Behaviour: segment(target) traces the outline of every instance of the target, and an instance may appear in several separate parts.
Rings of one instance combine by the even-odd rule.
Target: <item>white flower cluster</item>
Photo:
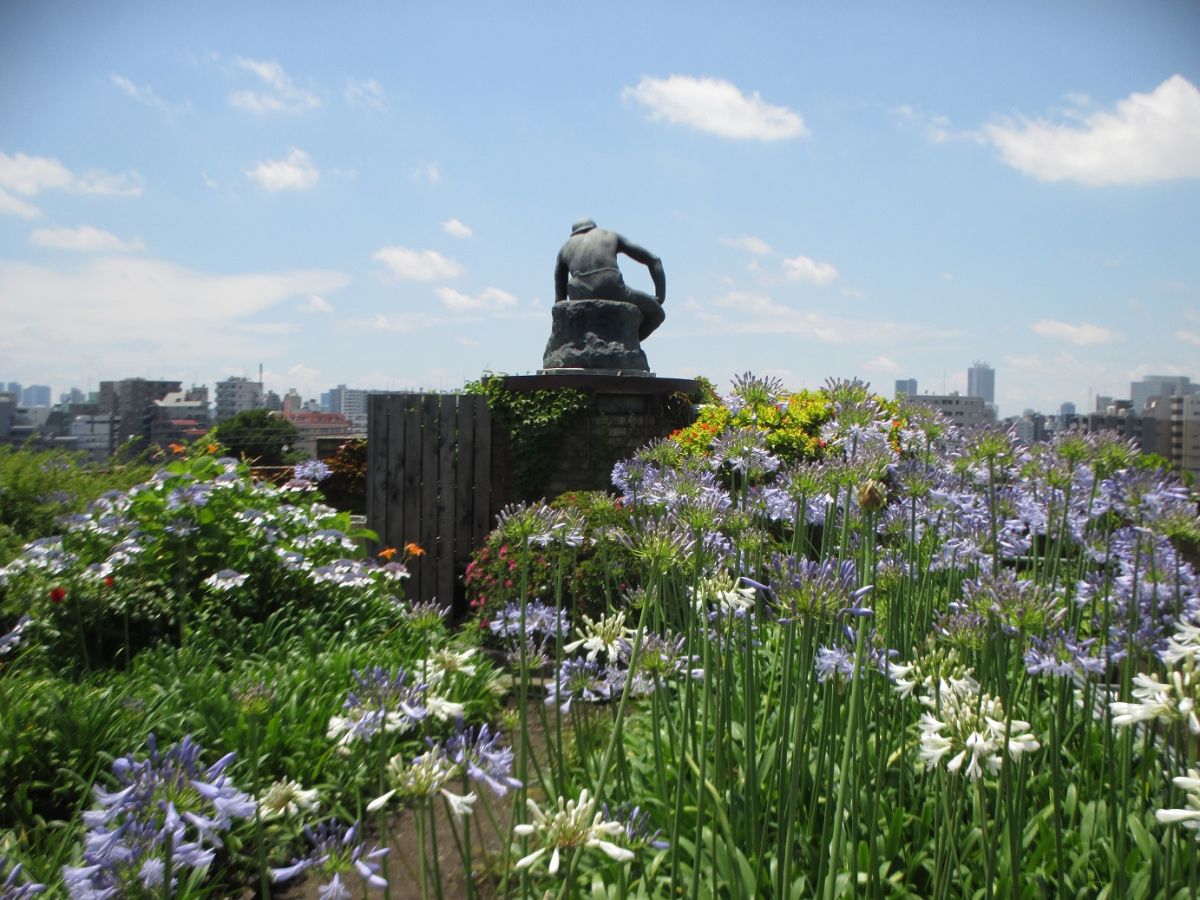
[[[583,847],[598,848],[612,859],[622,862],[634,859],[634,853],[628,849],[617,845],[608,839],[623,834],[624,828],[619,822],[605,821],[603,813],[595,810],[595,801],[584,788],[577,800],[566,801],[561,795],[557,801],[557,808],[545,813],[533,800],[526,800],[533,819],[532,823],[516,825],[513,830],[518,836],[536,835],[542,846],[516,862],[515,868],[522,869],[531,866],[549,850],[551,855],[547,870],[550,875],[556,875],[561,864],[560,851]]]
[[[920,756],[928,768],[933,768],[949,755],[946,767],[949,773],[960,773],[974,782],[987,771],[994,774],[1000,770],[1005,749],[1013,760],[1018,760],[1022,754],[1040,749],[1040,744],[1030,732],[1030,723],[1015,719],[1007,720],[1001,701],[981,692],[978,683],[969,675],[962,678],[939,680],[935,689],[919,698],[929,711],[923,712],[919,721],[920,739]]]
[[[1170,672],[1166,682],[1162,682],[1153,676],[1141,672],[1135,676],[1132,690],[1133,702],[1117,701],[1110,703],[1113,725],[1120,727],[1129,726],[1158,719],[1164,722],[1183,721],[1192,734],[1200,735],[1200,718],[1197,713],[1200,699],[1200,674],[1196,673],[1193,660],[1189,659],[1182,668]]]
[[[286,777],[282,780],[274,782],[259,799],[259,806],[263,819],[286,817],[293,817],[302,812],[314,813],[319,809],[318,790],[306,790],[298,783]]]
[[[610,616],[602,616],[595,620],[586,615],[582,616],[585,626],[575,629],[581,638],[563,647],[565,652],[572,653],[581,647],[587,650],[587,659],[596,660],[602,652],[610,662],[620,658],[629,648],[629,639],[633,637],[633,631],[626,626],[625,611],[619,611]]]
[[[1200,770],[1189,768],[1187,776],[1177,776],[1172,780],[1175,786],[1187,792],[1187,807],[1182,809],[1160,809],[1156,811],[1156,820],[1162,824],[1180,823],[1186,828],[1192,830],[1196,839],[1200,841]]]
[[[1195,670],[1200,662],[1200,624],[1193,620],[1182,622],[1159,655],[1165,664],[1174,667],[1163,681],[1145,672],[1135,675],[1131,702],[1115,701],[1109,704],[1113,724],[1120,727],[1158,720],[1165,722],[1184,722],[1192,734],[1200,734],[1200,674]]]

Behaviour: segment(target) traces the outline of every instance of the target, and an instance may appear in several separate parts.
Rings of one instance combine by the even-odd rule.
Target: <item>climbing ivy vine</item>
[[[486,396],[493,417],[508,431],[515,457],[514,464],[518,486],[524,495],[532,497],[542,490],[546,473],[551,469],[553,449],[568,427],[590,405],[587,393],[572,389],[541,390],[514,392],[504,387],[504,375],[488,373],[477,381],[469,381],[464,388],[464,393]]]

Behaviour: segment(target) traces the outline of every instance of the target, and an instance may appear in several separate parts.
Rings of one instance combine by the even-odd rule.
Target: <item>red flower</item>
[[[60,603],[67,597],[67,590],[59,585],[50,590],[50,599],[52,603],[56,604]]]
[[[106,587],[111,588],[115,585],[115,579],[111,576],[106,576],[104,582]]]

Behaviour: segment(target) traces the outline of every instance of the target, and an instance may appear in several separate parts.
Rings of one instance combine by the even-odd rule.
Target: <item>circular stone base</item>
[[[655,373],[642,370],[629,370],[573,367],[567,368],[539,369],[536,374],[550,376],[577,375],[601,375],[623,377],[655,377]]]
[[[648,362],[640,346],[638,332],[641,322],[641,312],[634,304],[620,301],[582,299],[556,302],[552,309],[552,329],[543,358],[543,368],[547,370],[563,369],[604,370],[645,375],[649,370]]]

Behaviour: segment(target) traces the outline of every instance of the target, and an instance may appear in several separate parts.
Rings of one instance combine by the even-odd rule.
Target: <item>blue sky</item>
[[[1197,3],[657,3],[593,5],[536,3],[105,3],[5,0],[0,7],[0,380],[95,388],[100,380],[139,376],[201,384],[265,369],[267,387],[314,396],[332,386],[452,389],[486,371],[535,372],[549,332],[554,257],[576,217],[590,216],[661,255],[667,273],[667,321],[643,348],[659,376],[707,375],[724,388],[737,372],[777,375],[793,388],[818,386],[829,376],[860,376],[890,396],[895,378],[916,377],[921,391],[963,390],[972,360],[992,363],[1001,414],[1128,393],[1130,381],[1150,373],[1200,375],[1200,13]],[[649,289],[646,270],[625,260],[627,282]]]

